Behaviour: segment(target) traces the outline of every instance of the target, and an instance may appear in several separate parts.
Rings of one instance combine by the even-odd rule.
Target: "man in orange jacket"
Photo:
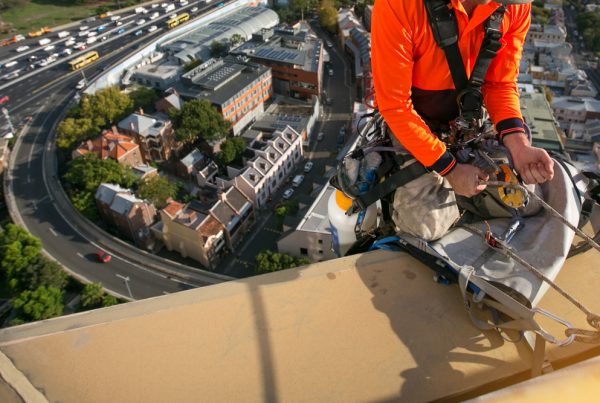
[[[423,0],[376,0],[372,21],[372,67],[377,106],[384,119],[402,145],[424,166],[446,178],[456,193],[465,196],[473,196],[486,188],[479,182],[488,176],[476,166],[458,163],[446,149],[446,145],[435,135],[425,121],[445,124],[458,116],[455,87],[444,51],[437,46],[428,19]],[[467,75],[471,75],[484,35],[484,21],[502,4],[506,6],[501,25],[501,47],[487,70],[482,88],[483,100],[500,140],[511,153],[515,168],[526,184],[542,183],[553,178],[553,161],[543,149],[532,147],[526,134],[519,104],[519,96],[516,84],[523,43],[530,24],[531,0],[451,0],[450,4],[455,12],[459,35],[458,44]]]

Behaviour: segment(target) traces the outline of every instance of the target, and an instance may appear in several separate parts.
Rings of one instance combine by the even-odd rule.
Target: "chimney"
[[[112,133],[117,134],[119,134],[118,129],[116,125],[113,125],[111,129],[112,131]]]
[[[109,151],[113,152],[111,151],[113,151],[115,147],[115,143],[114,141],[110,141],[108,144]]]
[[[92,152],[94,147],[93,144],[94,143],[90,140],[87,141],[87,146],[89,151]]]

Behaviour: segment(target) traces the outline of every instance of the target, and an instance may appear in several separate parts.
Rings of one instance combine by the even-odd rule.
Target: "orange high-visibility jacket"
[[[442,175],[449,173],[456,164],[454,157],[447,151],[445,144],[434,135],[424,120],[441,123],[447,123],[458,115],[455,88],[444,52],[436,45],[428,20],[423,0],[376,0],[371,23],[372,71],[377,105],[386,122],[402,145],[422,164]],[[530,24],[531,4],[507,5],[501,26],[502,33],[501,47],[488,69],[482,89],[485,105],[500,136],[513,132],[522,131],[524,127],[519,105],[519,96],[516,84],[523,43]],[[466,71],[469,77],[475,63],[484,34],[484,22],[500,5],[494,2],[477,6],[470,19],[459,0],[450,0],[455,11],[459,35],[459,47]]]

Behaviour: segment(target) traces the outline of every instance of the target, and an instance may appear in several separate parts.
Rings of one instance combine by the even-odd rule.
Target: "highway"
[[[104,232],[85,219],[75,211],[63,191],[56,175],[57,167],[54,139],[54,128],[63,117],[76,92],[74,88],[84,73],[88,81],[129,54],[142,44],[155,39],[161,32],[154,31],[132,41],[117,41],[101,43],[99,50],[105,54],[99,61],[81,71],[69,72],[66,63],[59,63],[28,78],[9,86],[2,93],[10,96],[10,103],[5,106],[10,110],[13,124],[23,127],[11,154],[10,165],[5,175],[7,203],[13,212],[18,212],[17,223],[24,225],[33,235],[41,239],[45,251],[53,258],[59,261],[71,275],[83,281],[101,282],[108,291],[118,296],[132,300],[151,297],[230,280],[231,278],[196,269],[163,259],[140,250]],[[102,247],[113,255],[112,261],[104,264],[97,261],[94,254]]]

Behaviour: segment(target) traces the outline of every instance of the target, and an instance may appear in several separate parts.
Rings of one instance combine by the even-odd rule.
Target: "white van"
[[[304,179],[304,175],[296,175],[292,181],[292,186],[297,188],[298,187],[300,186]]]
[[[43,38],[45,39],[38,40],[40,41],[38,42],[40,46],[44,46],[49,44],[50,42],[51,44],[51,40],[47,38]]]
[[[62,31],[58,33],[58,38],[62,38],[61,39],[66,37],[69,36],[69,32],[67,31]]]

